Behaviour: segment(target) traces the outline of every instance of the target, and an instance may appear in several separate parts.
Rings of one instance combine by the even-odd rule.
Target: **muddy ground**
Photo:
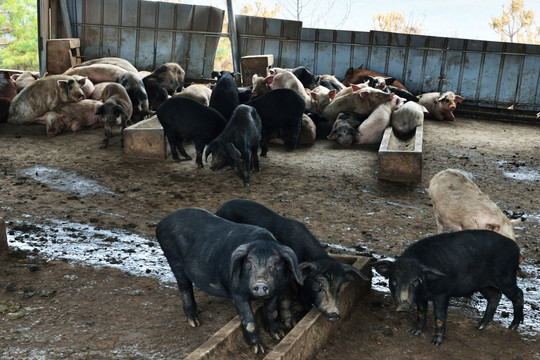
[[[286,216],[300,220],[335,254],[352,254],[382,257],[399,255],[411,242],[436,232],[434,216],[426,189],[432,176],[445,168],[461,168],[474,175],[476,183],[504,210],[515,215],[523,214],[525,220],[516,230],[517,240],[525,255],[524,274],[531,280],[538,276],[540,223],[540,126],[456,118],[455,122],[426,122],[424,131],[422,183],[408,185],[377,180],[377,147],[359,147],[345,149],[325,139],[287,153],[278,144],[271,147],[267,158],[261,158],[261,172],[252,174],[250,187],[244,188],[238,176],[231,171],[212,172],[208,167],[199,170],[193,161],[149,160],[125,157],[118,137],[112,138],[109,149],[99,150],[104,130],[94,129],[47,138],[43,127],[0,124],[0,215],[7,223],[11,253],[0,260],[0,359],[179,359],[185,357],[237,314],[228,300],[210,297],[198,291],[196,297],[201,309],[202,327],[191,329],[186,324],[179,295],[168,268],[157,269],[149,264],[163,259],[154,235],[156,223],[169,212],[182,207],[199,207],[214,211],[231,198],[248,198],[259,202]],[[394,313],[383,279],[374,278],[374,289],[361,300],[350,317],[341,321],[339,333],[323,346],[316,359],[535,359],[540,359],[538,295],[540,288],[524,279],[526,322],[516,332],[505,329],[512,317],[511,311],[499,309],[492,324],[480,332],[474,326],[481,316],[468,298],[454,303],[450,310],[446,338],[439,348],[430,344],[433,323],[431,309],[427,329],[419,336],[411,335],[415,314]],[[60,190],[39,181],[39,173],[51,167],[95,182],[95,193]],[[122,255],[104,255],[98,267],[87,260],[99,251],[111,249],[118,244]],[[75,250],[66,243],[94,243],[101,249]],[[87,235],[82,229],[87,227],[104,231],[105,235]],[[248,346],[240,343],[242,358],[263,358],[248,356]],[[50,246],[63,246],[67,246],[53,255],[46,253]],[[135,262],[136,271],[126,272],[128,261]],[[143,248],[149,255],[137,258]]]

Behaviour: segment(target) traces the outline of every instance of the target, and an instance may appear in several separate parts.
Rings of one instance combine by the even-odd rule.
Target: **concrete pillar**
[[[9,249],[7,239],[6,225],[5,221],[1,218],[0,219],[0,255],[5,255],[7,254]]]

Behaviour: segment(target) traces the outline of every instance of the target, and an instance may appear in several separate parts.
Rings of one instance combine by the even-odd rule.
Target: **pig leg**
[[[183,269],[182,265],[176,260],[167,258],[171,267],[171,269],[177,281],[177,283],[181,296],[183,307],[184,312],[186,315],[189,326],[194,327],[200,326],[200,321],[198,318],[196,309],[197,307],[196,302],[194,297],[192,281],[188,278]]]
[[[255,354],[260,353],[258,352],[264,353],[264,346],[257,330],[254,315],[251,306],[249,302],[243,298],[238,298],[233,297],[233,302],[237,311],[239,315],[245,337],[247,342],[251,345],[252,349]]]
[[[278,307],[279,298],[277,296],[271,297],[273,298],[263,300],[265,308],[266,317],[267,323],[271,336],[277,340],[279,340],[285,336],[284,331],[279,328],[277,321],[279,314],[277,309]]]
[[[524,315],[523,312],[524,304],[523,293],[521,289],[515,284],[515,278],[514,280],[514,284],[508,287],[501,288],[502,293],[512,301],[514,313],[514,317],[512,322],[508,328],[514,330],[518,328],[519,324],[523,322]]]
[[[260,167],[259,160],[257,152],[258,150],[258,146],[255,146],[252,150],[252,167],[255,171],[259,172],[260,171]]]
[[[449,299],[445,296],[441,296],[441,297],[433,299],[433,303],[435,319],[436,330],[432,342],[432,344],[437,346],[441,344],[444,335],[446,330],[447,311]]]
[[[287,295],[283,295],[280,300],[280,308],[281,318],[283,323],[287,329],[292,329],[294,325],[296,325],[293,319],[291,308],[291,295],[288,290],[286,294]]]
[[[250,173],[252,161],[251,151],[247,151],[246,154],[246,158],[245,158],[242,163],[241,161],[237,162],[237,166],[239,171],[240,177],[241,177],[243,181],[243,185],[246,187],[250,186]]]
[[[418,335],[422,333],[424,327],[425,327],[426,323],[428,304],[427,300],[417,300],[417,324],[415,329],[412,333],[415,335]]]
[[[199,168],[204,168],[202,160],[202,157],[205,145],[203,141],[197,140],[198,141],[194,141],[196,152],[196,162]]]
[[[501,292],[497,289],[493,287],[488,287],[480,290],[480,292],[486,299],[488,303],[483,317],[478,325],[478,329],[484,329],[487,324],[492,320],[497,307],[500,301],[501,297]]]
[[[110,126],[106,125],[105,126],[105,138],[104,138],[100,147],[102,149],[103,149],[107,148],[109,141],[109,140],[112,136],[112,129]]]

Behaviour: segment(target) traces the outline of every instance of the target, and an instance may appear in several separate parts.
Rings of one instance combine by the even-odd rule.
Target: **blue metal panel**
[[[496,103],[496,91],[498,84],[498,80],[499,70],[501,62],[501,58],[500,54],[486,54],[485,56],[483,70],[481,74],[481,80],[479,84],[478,99],[492,103]]]
[[[532,56],[534,55],[529,55],[524,58],[523,69],[520,75],[521,79],[520,85],[518,89],[518,98],[520,99],[520,103],[525,104],[540,104],[540,55]]]
[[[422,83],[424,76],[424,72],[423,67],[425,50],[409,49],[408,51],[406,69],[406,75],[403,83],[407,88],[410,92],[417,95],[422,93]]]
[[[512,55],[502,55],[502,67],[497,87],[497,103],[501,103],[506,106],[513,104],[521,77],[520,78],[521,68],[522,56]]]
[[[463,74],[461,80],[461,88],[458,90],[460,95],[469,101],[475,99],[477,91],[479,85],[480,73],[480,69],[478,65],[482,60],[482,54],[477,52],[466,52],[463,64]]]

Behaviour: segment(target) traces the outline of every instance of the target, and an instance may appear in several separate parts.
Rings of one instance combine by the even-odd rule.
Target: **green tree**
[[[508,8],[503,5],[503,12],[500,17],[492,18],[491,20],[490,27],[501,36],[501,41],[525,43],[540,43],[540,27],[535,26],[535,13],[531,10],[526,10],[524,4],[524,0],[512,0]]]
[[[39,68],[38,45],[37,22],[37,2],[34,0],[2,0],[0,3],[0,68],[37,71]]]

